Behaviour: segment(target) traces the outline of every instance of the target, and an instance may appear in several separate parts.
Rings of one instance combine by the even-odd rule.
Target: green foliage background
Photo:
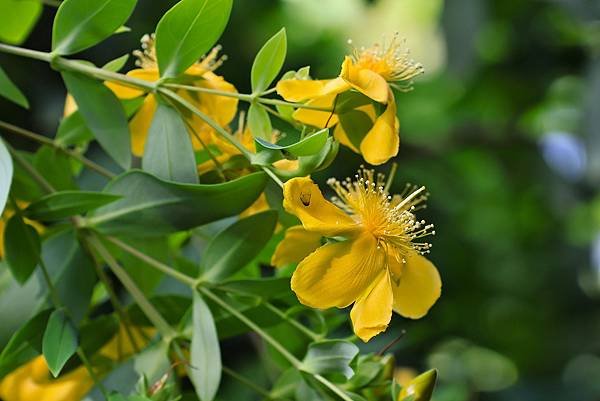
[[[310,64],[313,77],[336,76],[350,36],[359,47],[387,32],[373,29],[390,26],[403,36],[403,12],[411,16],[409,45],[415,58],[437,52],[440,58],[423,60],[428,74],[416,80],[413,92],[401,96],[398,104],[402,139],[394,188],[400,190],[406,181],[426,185],[432,196],[425,217],[437,225],[431,258],[440,269],[444,285],[442,297],[425,319],[414,322],[395,317],[391,328],[363,348],[375,352],[391,341],[401,328],[408,332],[394,349],[399,364],[421,370],[428,366],[439,368],[440,382],[434,401],[554,400],[600,400],[600,242],[600,112],[600,4],[596,1],[576,0],[568,2],[451,0],[446,2],[409,0],[388,1],[334,0],[308,1],[236,0],[228,26],[220,42],[230,59],[218,70],[243,93],[251,93],[248,73],[257,49],[282,26],[287,28],[288,54],[284,70]],[[42,63],[0,55],[0,63],[32,102],[32,113],[2,100],[1,118],[40,133],[53,133],[62,113],[65,91],[59,76]],[[134,32],[118,35],[81,55],[100,64],[138,47],[140,35],[151,31],[164,11],[175,2],[141,0],[129,23]],[[262,383],[270,380],[251,351],[251,339],[228,339],[222,348],[224,362]],[[40,21],[23,47],[48,50],[54,9],[45,7]],[[362,160],[343,147],[337,163],[316,177],[323,182],[328,176],[350,176]],[[248,399],[247,391],[226,377],[221,399]],[[18,311],[11,305],[0,305],[3,322],[18,321]],[[0,328],[0,342],[5,343],[14,329],[9,322]],[[24,150],[33,144],[11,136],[11,143]]]

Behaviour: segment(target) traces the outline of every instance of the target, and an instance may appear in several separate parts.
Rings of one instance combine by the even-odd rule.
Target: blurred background
[[[406,182],[426,185],[432,196],[423,217],[437,226],[431,257],[441,272],[444,284],[442,298],[424,319],[409,322],[396,315],[390,329],[364,346],[365,351],[379,351],[404,329],[408,332],[393,348],[401,377],[429,367],[439,368],[440,380],[434,401],[600,400],[600,2],[593,0],[520,1],[442,0],[235,0],[232,18],[221,42],[229,60],[217,71],[244,93],[249,93],[249,72],[253,57],[265,40],[283,26],[288,33],[288,70],[310,65],[313,78],[336,77],[350,38],[356,46],[368,45],[396,32],[406,39],[414,59],[423,63],[427,73],[414,81],[414,91],[397,95],[402,141],[394,187],[400,191]],[[49,135],[54,133],[62,113],[65,92],[59,76],[45,64],[0,55],[0,63],[31,100],[31,114],[2,100],[1,119]],[[129,26],[132,30],[79,55],[99,65],[139,47],[139,37],[153,30],[159,18],[175,1],[140,0]],[[45,7],[40,20],[23,46],[48,51],[54,8]],[[362,163],[360,158],[343,147],[336,164],[315,176],[323,183],[328,176],[347,177]],[[21,148],[33,147],[33,143],[14,141]]]

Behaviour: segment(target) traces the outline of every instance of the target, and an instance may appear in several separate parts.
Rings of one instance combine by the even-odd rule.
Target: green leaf
[[[87,126],[80,112],[76,111],[61,120],[56,135],[56,143],[65,146],[72,146],[81,145],[86,143],[94,138],[94,136]]]
[[[73,175],[72,168],[72,160],[63,152],[47,145],[43,145],[37,151],[33,159],[33,165],[40,174],[57,190],[73,190],[77,188]]]
[[[117,72],[123,68],[129,59],[130,55],[129,54],[125,54],[113,60],[112,60],[105,64],[102,68],[113,72]]]
[[[340,340],[327,340],[325,341],[311,343],[302,364],[302,370],[314,374],[327,374],[342,375],[347,379],[351,378],[354,372],[350,365],[352,361],[358,354],[359,350],[357,346],[351,342]]]
[[[257,54],[253,63],[251,71],[251,85],[253,93],[260,93],[267,89],[279,73],[283,65],[286,56],[287,48],[287,41],[285,28],[284,27],[266,42]]]
[[[142,162],[143,169],[163,179],[176,182],[198,184],[198,172],[196,164],[194,151],[190,136],[180,114],[174,108],[159,102],[149,130]]]
[[[246,295],[260,297],[266,299],[276,298],[282,296],[291,295],[290,284],[290,279],[286,277],[265,277],[267,278],[254,279],[226,280],[216,287],[226,292]]]
[[[9,100],[26,109],[29,109],[29,103],[27,99],[17,86],[13,83],[2,68],[0,66],[0,96],[4,97]]]
[[[159,236],[169,233],[193,228],[226,217],[238,214],[251,205],[258,197],[266,185],[266,175],[262,173],[250,174],[226,183],[210,185],[182,184],[165,181],[145,172],[134,170],[120,175],[105,188],[106,192],[124,197],[94,212],[88,223],[105,233],[126,234],[137,236]]]
[[[214,398],[218,389],[221,377],[221,359],[220,348],[214,320],[211,312],[203,299],[198,293],[194,293],[193,308],[193,333],[191,343],[191,366],[188,370],[189,377],[193,384],[200,401],[212,401]]]
[[[41,246],[39,235],[33,227],[25,223],[19,213],[15,213],[10,219],[6,225],[4,235],[4,241],[5,259],[15,279],[22,284],[26,282],[33,272],[40,258]]]
[[[121,196],[98,192],[78,191],[61,191],[45,196],[29,205],[24,211],[25,216],[34,220],[50,221],[63,219],[75,215],[84,213],[98,208],[121,198]]]
[[[0,216],[3,211],[7,201],[10,190],[12,180],[13,176],[13,168],[12,159],[2,139],[0,139]]]
[[[48,309],[38,313],[14,333],[0,355],[0,380],[19,366],[27,362],[41,353],[43,333],[48,321],[51,311]]]
[[[272,127],[270,118],[265,108],[261,104],[252,103],[249,108],[247,121],[251,132],[254,138],[260,138],[266,141],[270,141],[272,134]]]
[[[41,15],[42,9],[42,3],[38,0],[0,0],[0,40],[10,44],[19,45],[25,41]]]
[[[434,390],[437,378],[437,370],[432,369],[418,376],[410,381],[400,392],[398,400],[403,401],[430,401]]]
[[[50,370],[54,377],[57,377],[60,372],[67,361],[76,351],[78,344],[77,333],[76,329],[62,310],[55,310],[50,316],[43,338],[42,348],[44,357]]]
[[[55,17],[52,35],[52,51],[61,55],[67,55],[79,52],[96,44],[109,37],[126,22],[136,5],[136,0],[64,0],[60,6]]]
[[[202,277],[207,280],[215,282],[225,279],[241,269],[255,257],[269,241],[274,231],[277,221],[277,211],[265,211],[237,221],[215,236],[206,248],[203,261],[206,270]]]
[[[183,73],[213,46],[221,35],[228,21],[232,6],[232,0],[181,0],[162,17],[157,26],[156,33],[156,52],[160,74],[164,77],[174,77]]]
[[[68,90],[73,96],[78,106],[78,109],[87,125],[92,132],[102,148],[124,169],[128,169],[131,163],[131,147],[129,130],[124,110],[121,104],[114,94],[107,87],[97,80],[76,73],[64,71],[62,76]]]
[[[313,155],[321,151],[326,144],[328,136],[328,129],[325,128],[291,145],[283,146],[271,143],[259,138],[254,139],[263,147],[274,150],[280,150],[298,157],[303,156],[308,156]]]

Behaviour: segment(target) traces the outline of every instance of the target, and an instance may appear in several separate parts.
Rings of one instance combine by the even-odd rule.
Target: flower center
[[[377,43],[368,48],[353,49],[353,58],[356,66],[374,71],[380,75],[388,82],[406,81],[424,72],[422,64],[416,62],[410,58],[410,52],[405,46],[405,40],[400,40],[397,32],[387,45],[384,40],[381,44]]]
[[[372,170],[361,169],[355,176],[355,181],[348,178],[341,182],[332,178],[327,182],[337,194],[331,201],[351,216],[378,240],[379,245],[383,246],[399,260],[412,250],[422,253],[428,253],[431,247],[431,243],[415,241],[429,235],[434,235],[433,224],[426,224],[424,220],[417,220],[414,213],[418,210],[425,208],[424,202],[429,198],[424,187],[419,187],[408,185],[401,194],[393,196],[389,195],[385,187],[385,175],[377,174]]]

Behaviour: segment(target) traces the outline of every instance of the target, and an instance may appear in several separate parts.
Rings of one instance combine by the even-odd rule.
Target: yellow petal
[[[291,279],[291,288],[296,294],[300,302],[308,306],[316,308],[345,307],[361,297],[370,286],[384,267],[385,255],[382,249],[378,248],[376,239],[369,233],[364,232],[354,239],[325,245],[319,248],[300,262]]]
[[[331,237],[341,235],[355,233],[359,228],[355,221],[349,216],[336,206],[324,198],[318,186],[308,177],[296,177],[286,182],[283,189],[284,195],[283,205],[286,211],[295,215],[300,219],[305,229]]]
[[[283,239],[278,245],[272,257],[271,262],[272,266],[281,267],[293,263],[298,263],[321,246],[321,235],[316,233],[305,230],[301,225],[288,228]]]
[[[399,124],[396,115],[396,106],[393,94],[390,93],[389,101],[385,111],[376,120],[373,126],[361,143],[360,150],[365,160],[369,163],[375,165],[383,164],[393,157],[397,155],[399,148],[400,141],[399,136]]]
[[[392,286],[394,297],[394,310],[401,315],[408,318],[417,319],[423,317],[433,305],[441,295],[441,278],[436,268],[428,259],[413,251],[406,258],[406,263],[402,264],[397,261],[394,257],[389,257],[390,267],[397,277],[398,270],[400,273],[399,278]]]
[[[292,117],[303,124],[321,128],[331,127],[338,122],[338,116],[331,111],[322,111],[305,108],[299,108],[293,113]],[[313,99],[306,103],[306,105],[333,109],[334,104],[337,94],[331,94]]]
[[[375,108],[372,104],[367,104],[348,111],[339,115],[339,121],[334,130],[334,137],[342,144],[348,147],[356,153],[360,153],[359,146],[366,135],[371,129],[377,117],[376,115]]]
[[[391,283],[389,275],[387,271],[382,271],[372,287],[356,301],[351,311],[351,317],[355,334],[365,342],[369,341],[372,337],[386,330],[392,315],[393,296]]]
[[[382,103],[387,103],[389,95],[389,86],[384,78],[377,73],[369,69],[356,67],[348,55],[343,62],[340,77],[342,78],[355,89],[359,91],[375,101]]]
[[[293,160],[283,159],[277,161],[273,163],[273,167],[274,167],[279,170],[289,172],[297,170],[299,167],[299,160]]]
[[[311,80],[289,79],[278,81],[276,87],[277,93],[286,100],[292,102],[298,102],[320,96],[327,82],[326,80]]]
[[[131,141],[133,154],[139,157],[143,155],[146,138],[157,106],[154,95],[150,94],[145,98],[143,103],[135,115],[130,122],[129,126],[131,133]]]
[[[122,99],[131,99],[143,95],[145,91],[132,87],[117,83],[111,82],[107,82],[104,84],[114,92],[116,96]],[[157,69],[136,69],[129,71],[126,75],[129,77],[151,82],[156,82],[159,78],[159,74]]]
[[[270,209],[270,205],[269,205],[265,194],[262,193],[253,204],[239,214],[240,218],[247,217],[260,212],[265,211]]]
[[[66,117],[73,113],[73,112],[77,111],[78,107],[73,97],[68,92],[67,95],[65,99],[65,102],[63,116]]]

